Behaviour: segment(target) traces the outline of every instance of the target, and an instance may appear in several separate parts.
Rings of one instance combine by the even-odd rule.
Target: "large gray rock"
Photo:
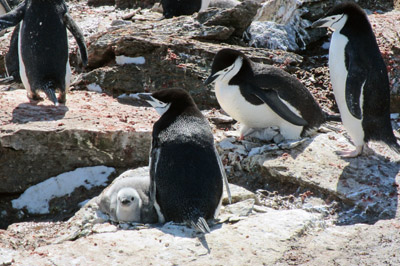
[[[0,193],[22,193],[25,189],[50,177],[85,166],[108,165],[116,168],[123,169],[147,164],[151,137],[152,123],[157,117],[156,113],[149,108],[133,107],[120,104],[111,97],[99,93],[74,91],[67,94],[67,106],[54,107],[48,101],[35,105],[29,103],[24,90],[0,91],[0,180],[1,184]]]
[[[94,69],[82,75],[76,84],[80,88],[85,88],[87,84],[97,84],[105,91],[115,96],[124,93],[152,91],[164,88],[184,88],[190,92],[200,107],[216,106],[216,101],[213,94],[208,93],[203,82],[209,74],[209,70],[214,56],[221,48],[229,46],[203,41],[209,39],[228,38],[235,29],[220,25],[207,25],[199,23],[194,15],[159,21],[149,20],[138,20],[132,25],[109,29],[106,33],[97,34],[91,38],[91,43],[88,48],[89,58],[89,68]],[[300,64],[302,57],[291,53],[277,53],[269,50],[230,46],[246,53],[253,60],[270,64],[275,63],[293,66]],[[123,64],[122,59],[127,57],[138,59],[137,63]]]

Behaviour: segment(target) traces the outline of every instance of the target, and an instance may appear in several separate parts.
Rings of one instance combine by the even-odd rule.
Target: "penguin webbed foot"
[[[338,151],[337,154],[341,156],[343,158],[353,158],[357,157],[362,154],[364,146],[362,145],[360,146],[356,146],[356,149],[354,150],[348,150]]]
[[[28,92],[27,96],[30,102],[31,103],[35,104],[39,102],[44,100],[40,95],[36,93],[33,93],[29,94]]]

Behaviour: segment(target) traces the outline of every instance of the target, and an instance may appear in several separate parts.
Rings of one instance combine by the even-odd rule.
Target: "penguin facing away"
[[[164,221],[171,221],[188,224],[198,231],[204,233],[210,232],[207,220],[214,219],[218,214],[222,199],[223,181],[230,196],[228,184],[223,165],[214,145],[214,139],[208,122],[199,110],[191,97],[184,89],[170,89],[155,92],[151,94],[137,94],[140,98],[150,103],[162,117],[153,125],[152,144],[150,158],[150,172],[153,200],[156,207],[160,209]]]
[[[339,153],[344,157],[356,157],[362,153],[364,145],[371,140],[380,141],[385,143],[396,152],[400,154],[400,147],[394,135],[390,120],[390,93],[387,69],[382,57],[374,34],[366,13],[356,4],[350,2],[337,5],[330,10],[324,17],[313,23],[312,27],[329,27],[334,29],[329,50],[329,67],[332,86],[344,126],[351,137],[356,149],[352,151],[348,150]]]
[[[157,213],[150,201],[150,178],[148,174],[145,176],[138,174],[138,169],[133,170],[129,170],[123,173],[110,184],[100,195],[97,199],[100,211],[109,215],[114,222],[130,222],[153,223],[157,223],[159,218],[158,218]]]
[[[161,0],[161,4],[163,8],[163,14],[166,19],[171,18],[175,16],[188,15],[192,15],[193,13],[205,10],[209,6],[210,2],[210,0]]]
[[[215,81],[215,91],[217,99],[222,109],[226,112],[233,118],[242,124],[241,135],[241,139],[257,130],[273,126],[278,126],[285,139],[298,139],[311,133],[317,129],[320,125],[328,120],[336,120],[334,117],[324,113],[314,99],[310,92],[306,89],[302,83],[288,73],[276,67],[253,62],[241,52],[236,50],[226,48],[219,51],[216,55],[213,61],[211,74],[205,82],[205,84],[209,84]]]
[[[68,12],[67,6],[63,0],[27,0],[22,3],[14,10],[0,17],[0,30],[8,27],[15,26],[19,23],[20,29],[18,35],[18,46],[19,70],[21,79],[27,91],[28,98],[35,101],[41,99],[38,93],[40,91],[44,91],[48,98],[56,105],[66,102],[66,93],[70,84],[71,71],[68,58],[68,42],[66,28],[68,28],[75,38],[80,50],[83,65],[87,65],[87,51],[82,32],[72,19]],[[58,99],[55,93],[57,89],[59,93]]]

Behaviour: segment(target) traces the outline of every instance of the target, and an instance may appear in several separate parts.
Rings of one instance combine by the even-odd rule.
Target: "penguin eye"
[[[131,201],[134,201],[134,197],[131,197]]]

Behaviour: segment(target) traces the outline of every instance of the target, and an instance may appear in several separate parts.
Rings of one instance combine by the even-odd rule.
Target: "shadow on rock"
[[[349,225],[359,223],[365,223],[372,224],[383,219],[391,219],[395,217],[398,206],[398,186],[396,183],[396,177],[400,172],[400,166],[399,162],[392,162],[380,155],[375,154],[367,156],[365,155],[357,158],[345,159],[349,163],[343,170],[337,184],[337,192],[350,203],[353,207],[348,210],[341,213],[338,219],[338,224],[343,225]]]
[[[188,238],[196,238],[203,239],[203,234],[198,233],[193,229],[186,226],[182,224],[172,223],[174,222],[168,222],[162,226],[156,228],[158,229],[164,233],[172,235],[177,237]],[[222,224],[214,224],[210,226],[210,228],[211,232],[215,230],[222,228]]]
[[[13,123],[22,124],[30,122],[39,121],[54,121],[63,119],[68,110],[69,110],[67,106],[62,105],[57,107],[53,105],[37,105],[29,103],[22,103],[16,107],[13,111],[13,116],[11,122]]]

